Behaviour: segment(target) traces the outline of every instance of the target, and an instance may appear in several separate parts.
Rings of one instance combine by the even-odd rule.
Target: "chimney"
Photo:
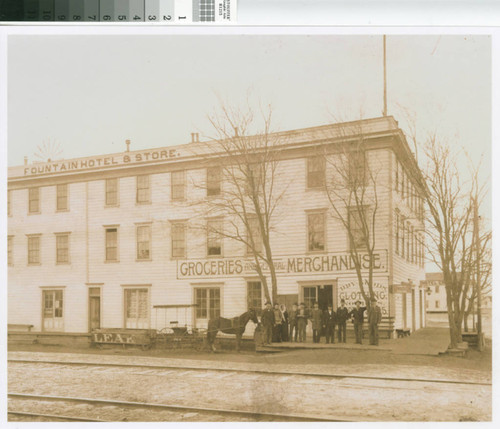
[[[26,156],[24,156],[24,165],[27,166],[28,164],[28,157]]]
[[[191,133],[191,141],[193,144],[196,140],[195,139],[195,133]]]
[[[126,152],[129,152],[130,150],[130,143],[131,143],[129,139],[128,138],[125,142],[127,147],[126,150]]]
[[[234,133],[235,137],[238,137],[238,127],[234,127]]]

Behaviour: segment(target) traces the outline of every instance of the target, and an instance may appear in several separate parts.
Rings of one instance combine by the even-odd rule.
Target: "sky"
[[[233,105],[241,105],[250,93],[251,102],[273,105],[273,128],[278,131],[332,123],[338,119],[349,120],[381,116],[383,105],[383,63],[382,36],[378,35],[204,35],[73,35],[15,35],[8,38],[8,165],[21,165],[25,155],[32,162],[38,146],[50,143],[59,145],[64,159],[124,151],[126,138],[131,140],[131,150],[189,143],[192,131],[210,136],[211,130],[207,118],[221,99]],[[429,132],[435,132],[455,146],[468,152],[475,163],[483,156],[482,180],[491,180],[491,41],[489,36],[394,35],[387,38],[388,113],[396,118],[403,129],[407,129],[407,117],[414,117],[420,140]],[[488,196],[484,211],[490,212],[491,200]]]

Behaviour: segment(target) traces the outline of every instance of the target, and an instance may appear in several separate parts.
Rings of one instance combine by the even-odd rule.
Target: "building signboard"
[[[348,308],[354,308],[357,300],[361,301],[362,306],[366,305],[359,286],[358,280],[353,278],[354,279],[339,279],[337,291],[338,295],[338,303],[342,299],[344,299]],[[373,278],[373,288],[374,294],[377,299],[377,303],[381,310],[383,316],[389,316],[389,295],[388,278],[382,276],[382,278]],[[368,283],[366,279],[364,279],[364,289],[367,295],[368,293]]]
[[[277,274],[283,275],[338,274],[355,273],[355,259],[348,253],[332,253],[313,255],[297,255],[279,256],[273,259]],[[182,260],[177,261],[177,279],[234,277],[256,274],[255,263],[251,258],[219,258],[217,259]],[[380,273],[387,272],[387,250],[375,251],[373,259],[374,272]],[[364,271],[368,271],[370,260],[368,254],[360,254],[359,259]],[[264,272],[269,272],[269,267],[264,267]]]
[[[392,293],[411,293],[412,287],[411,283],[403,282],[400,284],[396,284],[392,285]]]
[[[181,157],[182,154],[176,149],[170,148],[166,149],[138,151],[132,152],[125,152],[121,154],[117,154],[105,156],[101,156],[68,160],[62,160],[40,163],[36,163],[29,165],[23,167],[23,176],[34,176],[46,174],[60,173],[64,173],[72,171],[83,171],[89,169],[114,166],[119,166],[169,160],[175,158]]]
[[[92,342],[98,344],[113,344],[146,345],[151,343],[151,335],[156,331],[152,330],[146,330],[136,329],[132,330],[120,329],[114,329],[110,328],[108,329],[97,329],[92,332]]]

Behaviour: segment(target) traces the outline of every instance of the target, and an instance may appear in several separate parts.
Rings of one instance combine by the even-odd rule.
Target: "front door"
[[[43,321],[43,331],[64,331],[63,320],[63,290],[44,290],[42,294],[43,310],[42,309]]]
[[[407,297],[406,293],[403,293],[401,294],[402,298],[402,304],[403,322],[403,328],[406,329],[407,329]]]
[[[101,327],[100,320],[100,288],[89,288],[89,332],[95,329],[99,329]]]
[[[415,332],[416,330],[416,301],[415,303],[416,298],[415,289],[412,289],[412,296],[411,294],[412,300],[412,332]]]
[[[333,287],[330,283],[329,285],[320,285],[318,288],[318,300],[319,308],[324,311],[328,310],[328,306],[332,306],[333,308]]]

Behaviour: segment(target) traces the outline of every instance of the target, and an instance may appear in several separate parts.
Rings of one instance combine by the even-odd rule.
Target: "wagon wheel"
[[[201,328],[199,328],[195,330],[197,331],[193,331],[193,335],[194,347],[195,351],[202,351],[206,349],[207,347],[207,329]]]
[[[173,335],[173,333],[172,329],[168,327],[165,327],[157,331],[157,344],[160,345],[164,346],[166,348],[171,339]]]

